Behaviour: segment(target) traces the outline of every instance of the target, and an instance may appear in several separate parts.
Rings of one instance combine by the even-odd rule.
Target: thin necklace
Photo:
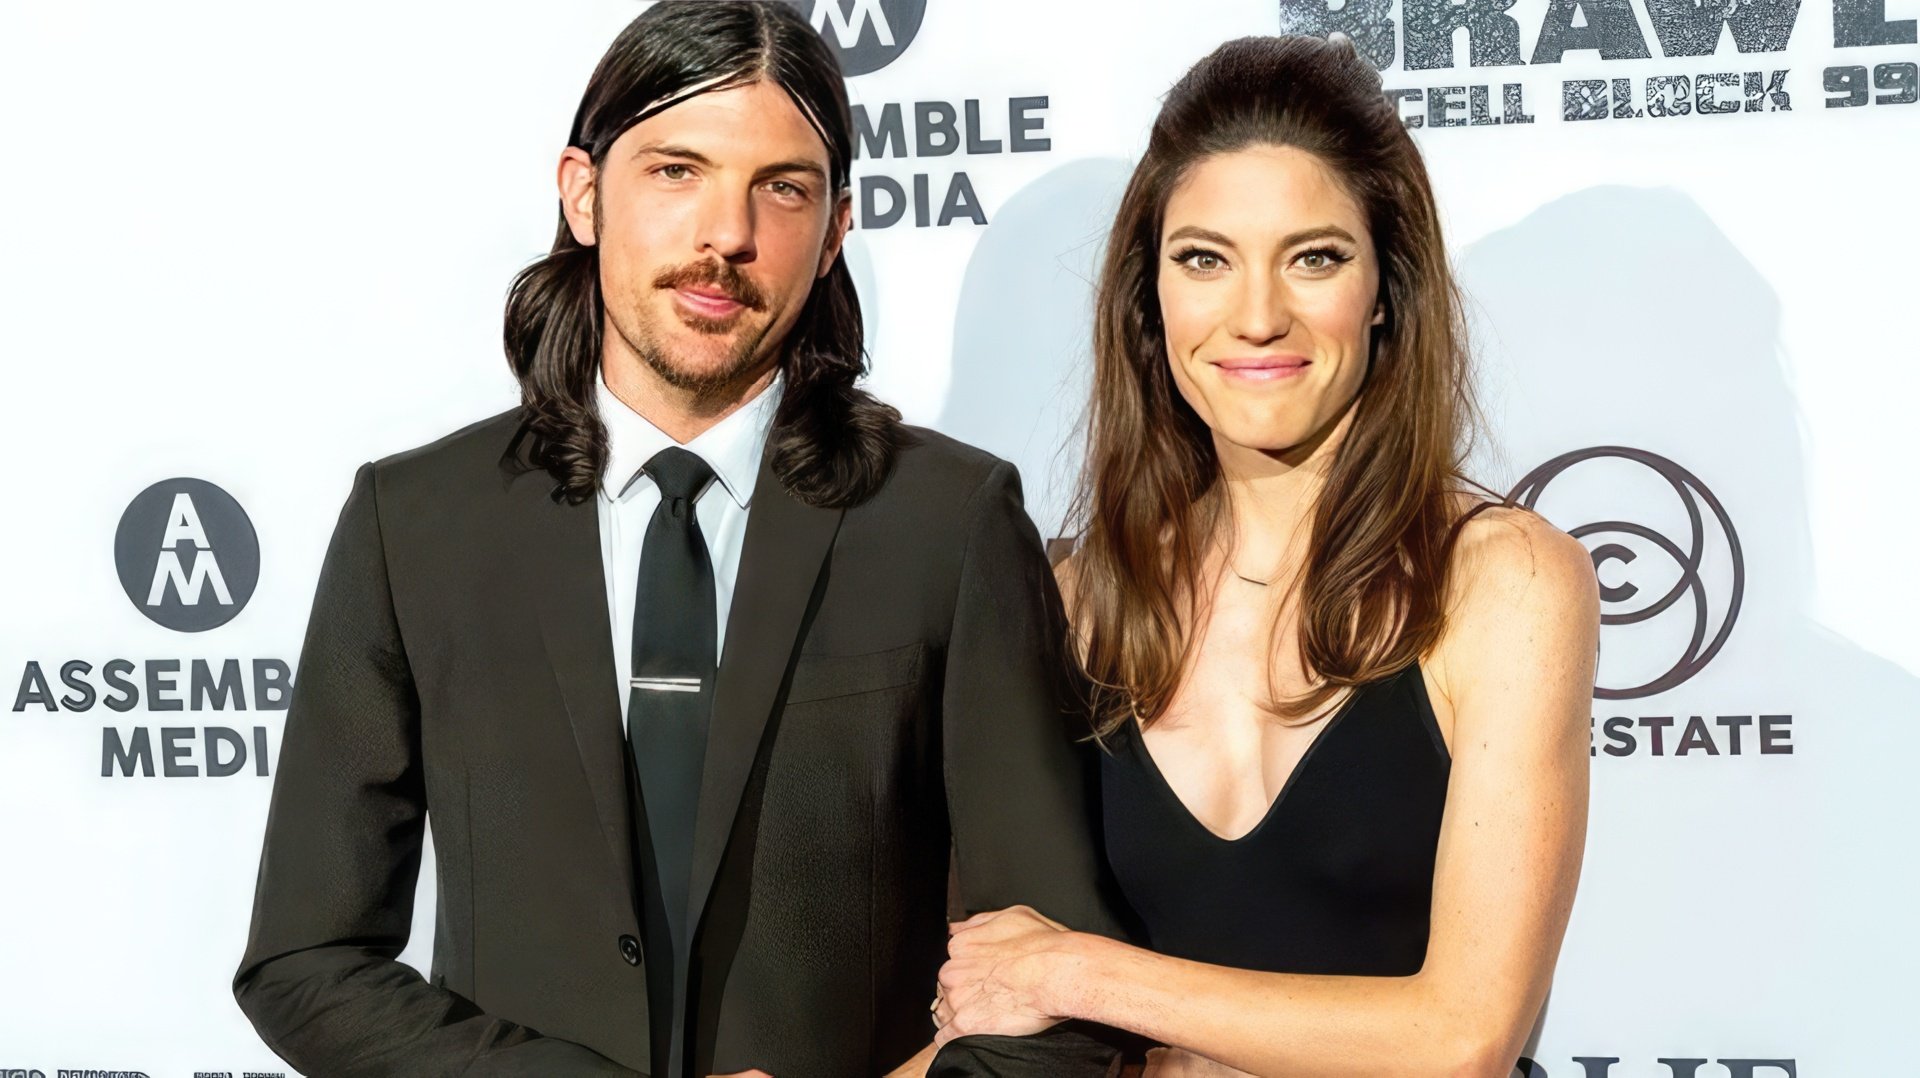
[[[1229,559],[1228,563],[1229,571],[1240,580],[1257,586],[1266,587],[1270,585],[1273,579],[1277,579],[1278,573],[1273,577],[1267,580],[1261,580],[1241,574]]]

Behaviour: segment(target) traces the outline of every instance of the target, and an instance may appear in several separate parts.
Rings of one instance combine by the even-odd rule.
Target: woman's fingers
[[[1017,907],[1010,907],[1006,909],[983,911],[958,922],[950,922],[949,929],[951,933],[978,926],[986,923]]]
[[[955,953],[955,948],[995,943],[1037,930],[1036,923],[1021,917],[1009,914],[974,926],[965,928],[953,934],[949,942],[949,954]]]

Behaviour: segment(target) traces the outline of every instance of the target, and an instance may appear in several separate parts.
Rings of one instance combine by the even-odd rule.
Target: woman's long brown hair
[[[1081,538],[1072,565],[1071,615],[1092,694],[1096,732],[1104,737],[1136,715],[1145,724],[1163,713],[1190,662],[1204,557],[1226,521],[1225,497],[1212,432],[1183,398],[1171,378],[1157,291],[1159,238],[1170,194],[1198,162],[1261,144],[1296,147],[1328,164],[1366,215],[1378,258],[1385,319],[1375,330],[1368,372],[1312,510],[1307,561],[1295,578],[1300,658],[1312,684],[1302,695],[1281,699],[1269,689],[1269,710],[1290,721],[1316,712],[1345,689],[1400,671],[1431,647],[1441,633],[1449,551],[1457,528],[1473,415],[1464,320],[1424,164],[1377,75],[1345,38],[1255,37],[1229,42],[1198,63],[1170,90],[1115,217],[1096,296],[1093,387],[1085,468],[1072,519]]]

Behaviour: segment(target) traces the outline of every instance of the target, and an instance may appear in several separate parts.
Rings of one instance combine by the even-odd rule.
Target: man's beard
[[[667,385],[688,393],[701,402],[727,403],[758,375],[760,349],[773,324],[772,319],[742,330],[742,323],[751,313],[764,312],[767,304],[759,288],[730,264],[703,261],[661,271],[651,283],[656,292],[697,284],[720,289],[743,306],[724,319],[711,319],[677,311],[673,317],[686,327],[703,336],[717,337],[741,329],[721,364],[710,368],[696,367],[680,362],[656,331],[656,321],[644,311],[639,313],[634,335],[626,341],[638,357]]]

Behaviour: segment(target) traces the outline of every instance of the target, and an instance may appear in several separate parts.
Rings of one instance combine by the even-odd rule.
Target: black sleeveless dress
[[[1262,821],[1240,839],[1222,840],[1191,815],[1159,772],[1134,725],[1123,726],[1101,758],[1104,844],[1111,867],[1152,951],[1207,963],[1262,971],[1338,975],[1410,975],[1420,971],[1426,952],[1435,857],[1450,763],[1417,663],[1389,677],[1359,686],[1317,733]]]

